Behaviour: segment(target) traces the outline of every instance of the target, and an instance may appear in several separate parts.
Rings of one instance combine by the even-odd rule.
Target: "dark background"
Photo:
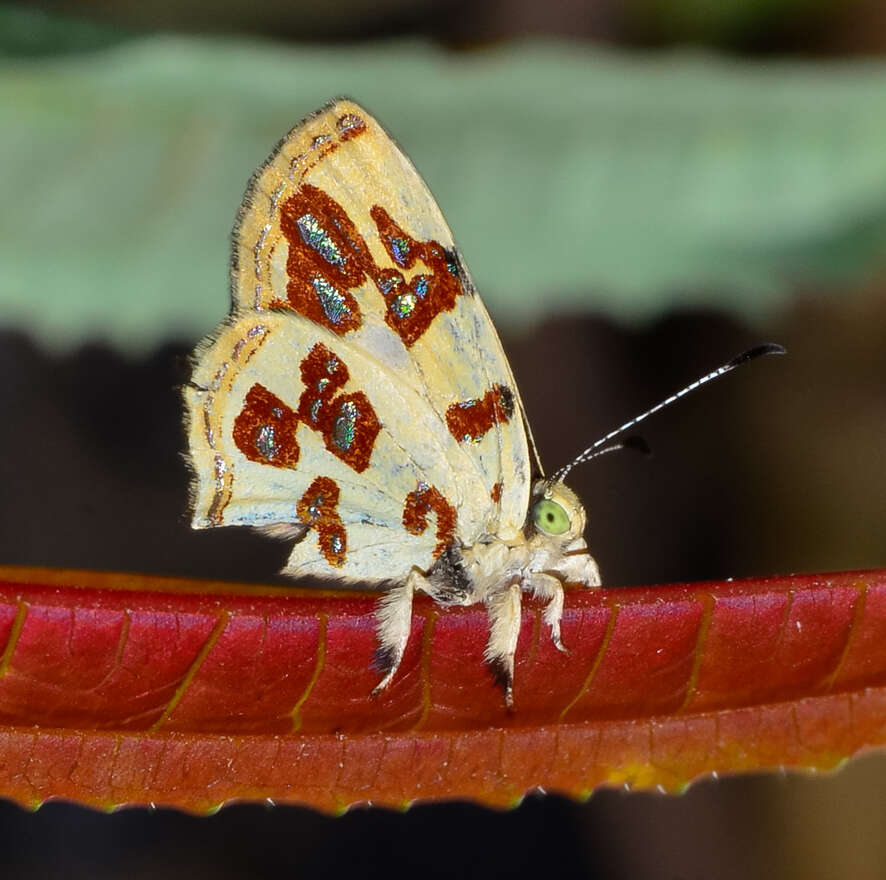
[[[588,538],[608,586],[878,566],[886,565],[886,471],[882,444],[886,427],[886,279],[880,261],[854,282],[811,290],[797,284],[787,305],[751,323],[721,311],[671,308],[643,324],[623,324],[587,309],[540,321],[530,329],[502,333],[543,459],[551,471],[596,437],[749,345],[768,340],[784,343],[790,355],[756,362],[643,425],[655,457],[609,456],[576,470],[571,481],[589,511]],[[0,804],[0,869],[5,877],[239,878],[273,876],[527,876],[640,878],[875,877],[886,875],[884,844],[884,761],[873,756],[827,779],[776,776],[701,782],[680,798],[600,791],[586,804],[533,796],[512,812],[499,813],[464,804],[419,805],[404,814],[363,808],[334,819],[299,808],[238,805],[207,818],[135,809],[109,815],[53,803],[32,814],[8,803]],[[256,580],[274,579],[287,548],[238,529],[194,534],[185,520],[187,484],[177,387],[187,378],[186,357],[197,339],[171,331],[165,345],[135,356],[96,340],[57,352],[11,320],[0,335],[0,562]],[[90,4],[49,4],[70,18],[47,17],[17,40],[22,52],[38,54],[76,30],[83,50],[100,51],[103,41],[153,27],[257,32],[284,43],[375,39],[390,34],[425,34],[460,54],[479,44],[533,34],[558,35],[650,50],[702,45],[731,53],[738,63],[762,56],[877,56],[886,46],[886,20],[878,3],[724,3],[720,12],[703,12],[703,4],[580,2],[393,3],[366,7],[346,1],[296,9],[284,4],[214,6],[210,17],[201,5]]]

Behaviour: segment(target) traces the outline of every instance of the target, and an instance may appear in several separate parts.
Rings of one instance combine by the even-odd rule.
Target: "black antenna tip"
[[[652,455],[652,451],[644,438],[638,435],[633,435],[624,439],[622,443],[623,448],[635,451],[645,456],[649,457]]]
[[[727,366],[731,368],[735,367],[761,356],[768,355],[779,355],[786,354],[786,349],[778,343],[764,343],[753,347],[743,352],[731,360]]]

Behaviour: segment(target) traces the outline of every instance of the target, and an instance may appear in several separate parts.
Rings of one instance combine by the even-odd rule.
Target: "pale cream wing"
[[[294,313],[307,319],[397,375],[396,388],[414,392],[436,416],[435,438],[446,431],[445,456],[452,471],[458,506],[457,537],[468,545],[484,534],[513,535],[522,527],[527,511],[531,479],[528,444],[518,392],[498,337],[458,254],[442,214],[421,178],[384,129],[360,106],[341,99],[298,125],[281,143],[250,184],[235,233],[233,279],[234,306],[239,313]],[[398,440],[408,449],[426,442],[424,421]]]
[[[293,573],[374,579],[405,575],[414,564],[426,570],[455,537],[460,511],[470,500],[471,484],[462,480],[467,457],[460,468],[453,466],[454,456],[463,455],[426,399],[400,380],[399,373],[358,346],[290,311],[240,317],[204,346],[185,396],[190,415],[189,440],[195,475],[193,498],[194,526],[303,524],[310,532],[296,547],[288,568]]]

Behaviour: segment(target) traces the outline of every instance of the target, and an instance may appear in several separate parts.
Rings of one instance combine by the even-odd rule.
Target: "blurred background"
[[[177,387],[188,377],[187,354],[227,311],[228,234],[247,179],[283,133],[333,95],[352,95],[382,121],[409,154],[440,201],[510,354],[543,460],[551,472],[593,439],[752,343],[772,340],[788,346],[789,357],[759,361],[643,425],[655,457],[610,456],[575,471],[570,482],[589,507],[589,541],[609,586],[886,566],[886,6],[874,0],[473,0],[336,0],[326,3],[73,0],[0,9],[0,563],[83,567],[261,581],[274,578],[288,548],[244,532],[192,533],[185,517],[187,485]],[[111,817],[57,803],[32,814],[0,802],[0,862],[4,877],[242,878],[277,875],[610,877],[614,878],[879,877],[886,875],[886,761],[873,755],[828,778],[766,777],[702,782],[679,799],[601,791],[584,804],[537,796],[503,815],[462,804],[420,806],[404,814],[359,809],[337,820],[295,808],[230,807],[210,819],[130,810]]]

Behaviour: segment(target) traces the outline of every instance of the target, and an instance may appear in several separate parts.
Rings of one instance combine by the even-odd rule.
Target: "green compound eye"
[[[570,527],[570,519],[564,508],[556,502],[549,499],[542,499],[534,505],[532,513],[535,525],[544,532],[550,535],[560,535],[566,532]]]

